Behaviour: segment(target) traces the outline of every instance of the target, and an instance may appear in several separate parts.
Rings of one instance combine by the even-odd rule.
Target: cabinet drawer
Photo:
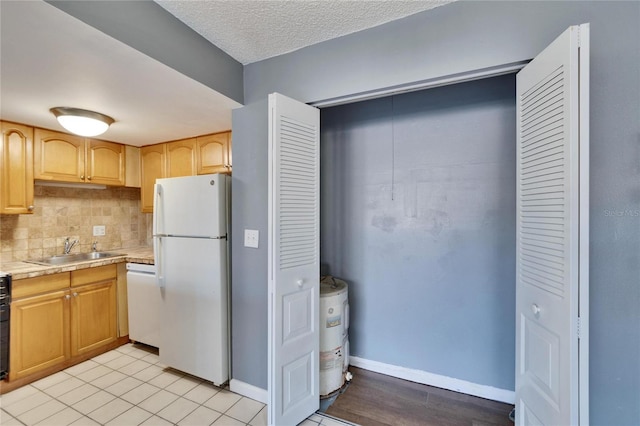
[[[70,272],[64,272],[66,273],[61,273],[24,279],[13,281],[12,290],[12,299],[15,300],[20,298],[34,295],[57,290],[63,290],[68,288],[70,284]]]
[[[115,279],[117,276],[117,264],[112,264],[99,267],[83,269],[74,271],[71,272],[71,286],[75,287],[91,283],[95,283],[108,280]]]

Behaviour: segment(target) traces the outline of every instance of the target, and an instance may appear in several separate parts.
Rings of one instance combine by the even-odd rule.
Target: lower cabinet
[[[71,356],[80,355],[115,341],[117,337],[116,290],[115,277],[111,280],[90,285],[86,285],[72,290],[71,319]]]
[[[70,357],[70,307],[68,291],[55,291],[45,294],[12,301],[11,306],[9,380],[14,380],[37,372],[63,362]]]
[[[60,364],[114,342],[117,338],[117,324],[116,285],[117,269],[116,264],[15,281],[12,289],[13,297],[11,308],[9,381],[19,379]]]

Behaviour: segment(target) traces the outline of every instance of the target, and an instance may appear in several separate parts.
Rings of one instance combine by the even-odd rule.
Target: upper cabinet
[[[187,176],[218,173],[231,173],[231,131],[214,134],[142,147],[140,151],[141,167],[141,211],[149,213],[153,211],[154,189],[155,180],[159,178]]]
[[[0,122],[2,134],[2,140],[0,144],[0,214],[18,214],[33,213],[34,206],[33,169],[33,128],[18,124],[6,122]]]
[[[197,168],[197,174],[226,173],[231,173],[231,132],[224,132],[215,134],[197,137],[197,157],[198,161]]]
[[[35,172],[35,179],[51,180],[71,182],[80,182],[84,181],[85,164],[85,138],[57,132],[41,129],[35,129],[35,156],[34,160]]]
[[[87,162],[85,172],[85,178],[87,182],[99,184],[121,186],[125,184],[125,146],[121,144],[90,139],[86,139],[86,144]]]
[[[196,138],[192,138],[166,143],[167,156],[166,157],[166,177],[172,177],[191,176],[196,174],[196,165],[197,161],[196,154]]]
[[[166,144],[159,144],[142,147],[140,151],[141,167],[141,211],[149,213],[153,211],[154,191],[154,186],[156,179],[166,177],[165,171],[166,153]]]
[[[110,142],[100,141],[43,129],[35,129],[34,137],[35,141],[34,175],[36,179],[70,182],[76,183],[81,182],[122,186],[125,180],[125,145]]]

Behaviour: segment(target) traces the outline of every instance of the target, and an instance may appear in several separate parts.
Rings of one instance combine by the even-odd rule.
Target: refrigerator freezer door
[[[166,365],[212,382],[217,385],[228,381],[228,327],[227,302],[228,294],[226,270],[226,241],[214,239],[168,237],[163,239],[161,247],[163,263],[162,269],[165,281],[162,298],[160,345],[160,361]]]
[[[197,176],[158,179],[155,186],[154,225],[153,235],[164,235],[206,237],[218,237],[226,235],[226,175],[217,174]]]

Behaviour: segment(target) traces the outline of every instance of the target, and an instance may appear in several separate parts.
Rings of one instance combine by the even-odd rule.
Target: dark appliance
[[[8,373],[9,367],[9,331],[11,288],[11,275],[9,274],[0,273],[0,379],[4,379]]]

